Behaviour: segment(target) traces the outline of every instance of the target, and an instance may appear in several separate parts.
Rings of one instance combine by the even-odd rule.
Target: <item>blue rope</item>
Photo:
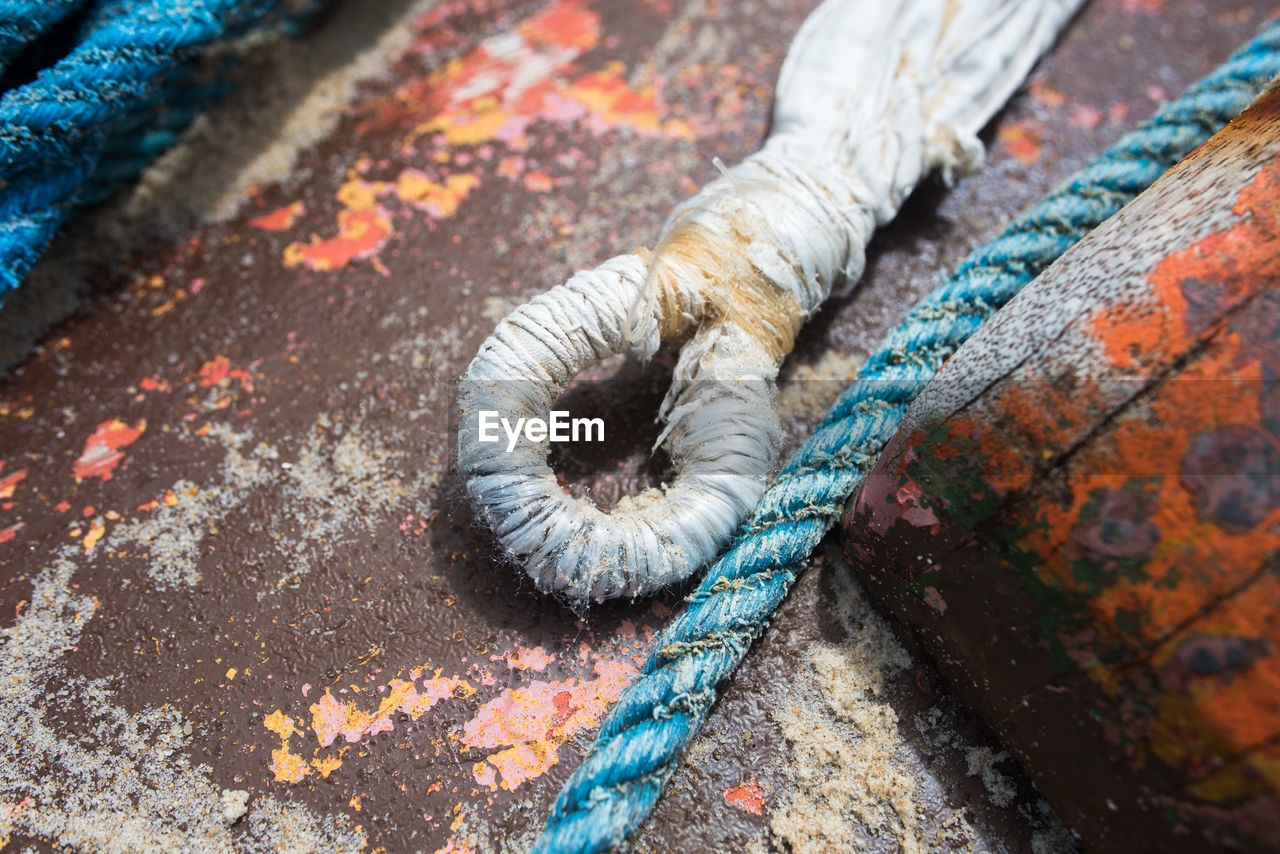
[[[973,252],[947,281],[918,304],[885,341],[768,490],[726,554],[710,568],[685,609],[656,639],[641,677],[627,689],[611,711],[591,749],[562,789],[533,852],[597,852],[621,845],[651,811],[682,750],[701,726],[715,699],[717,685],[734,671],[785,595],[810,553],[838,520],[842,508],[898,426],[911,400],[978,326],[1065,251],[1246,107],[1280,70],[1280,21],[1275,22],[1221,66],[1077,173],[988,244]]]
[[[28,84],[0,96],[0,297],[18,285],[68,215],[79,206],[101,199],[123,181],[137,176],[149,158],[174,141],[195,114],[181,108],[166,112],[166,101],[181,89],[172,82],[210,45],[229,39],[265,22],[283,5],[281,0],[107,0],[89,12],[84,38],[68,55]],[[138,131],[147,116],[159,124],[148,137]],[[13,6],[40,5],[0,0]],[[314,11],[314,3],[303,14]]]
[[[45,34],[83,5],[87,0],[0,0],[0,71],[4,70],[22,50]]]

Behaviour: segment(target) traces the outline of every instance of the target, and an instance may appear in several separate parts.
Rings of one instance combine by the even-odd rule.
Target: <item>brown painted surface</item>
[[[1280,90],[1274,90],[1066,256],[967,344],[920,398],[852,504],[843,528],[849,553],[874,594],[920,634],[956,685],[1023,760],[1045,796],[1098,848],[1151,846],[1167,851],[1280,850],[1280,531],[1274,353],[1280,321]]]
[[[759,146],[786,41],[813,4],[807,0],[729,3],[479,0],[435,5],[386,80],[367,83],[332,133],[229,221],[164,235],[145,251],[96,271],[98,298],[56,329],[0,389],[0,625],[4,626],[0,836],[16,849],[222,846],[477,851],[525,846],[677,597],[607,606],[580,617],[528,589],[518,572],[496,563],[449,470],[449,397],[469,358],[507,306],[613,254],[651,241],[670,207],[714,174],[713,155],[732,162]],[[841,383],[811,379],[852,364],[970,247],[1255,32],[1271,1],[1097,0],[990,132],[990,168],[951,192],[929,185],[875,243],[865,285],[802,329],[784,390],[793,442],[803,435]],[[804,818],[796,758],[822,755],[788,711],[793,691],[813,689],[814,709],[835,705],[831,674],[813,656],[850,637],[846,569],[832,560],[804,578],[721,702],[638,842],[640,851],[739,850],[749,844],[804,847],[786,817]],[[1046,823],[1013,763],[1000,765],[1019,793],[999,807],[953,740],[1000,749],[917,661],[892,667],[873,693],[897,714],[904,768],[920,785],[918,839],[955,839],[953,849],[1028,851]],[[646,460],[664,368],[584,389],[581,415],[606,415],[612,440],[602,449],[573,448],[558,462],[569,486],[608,500],[662,477],[662,464]],[[831,818],[866,850],[898,850],[898,838],[853,809]],[[246,815],[223,822],[223,792],[247,792]],[[927,737],[913,719],[937,710],[949,721]]]

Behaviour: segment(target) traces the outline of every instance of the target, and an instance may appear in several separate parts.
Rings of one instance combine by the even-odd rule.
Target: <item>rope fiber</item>
[[[78,208],[100,200],[133,178],[159,153],[176,141],[191,119],[226,88],[188,85],[185,78],[193,62],[211,47],[277,20],[294,20],[314,12],[315,4],[300,5],[294,0],[100,0],[83,10],[83,37],[68,54],[29,82],[0,95],[0,301],[7,291],[18,286],[66,218]],[[0,68],[84,4],[83,0],[0,0]]]
[[[891,333],[772,484],[727,551],[707,572],[682,613],[656,638],[641,677],[626,690],[608,716],[596,740],[559,795],[533,852],[597,852],[621,845],[651,811],[680,754],[701,726],[716,698],[717,686],[735,670],[786,594],[810,553],[838,520],[842,508],[898,426],[911,400],[980,325],[1066,250],[1156,180],[1164,172],[1243,110],[1280,70],[1280,21],[1271,21],[1255,39],[1068,180],[989,243],[971,253],[947,281],[922,300]]]

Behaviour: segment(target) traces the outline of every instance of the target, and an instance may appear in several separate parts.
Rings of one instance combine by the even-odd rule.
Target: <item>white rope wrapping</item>
[[[780,74],[772,132],[764,147],[672,211],[653,256],[621,255],[531,300],[502,321],[474,358],[460,391],[459,464],[478,515],[540,588],[580,601],[646,594],[681,580],[715,557],[764,490],[778,444],[775,379],[798,325],[836,289],[852,287],[864,270],[866,245],[876,227],[890,221],[923,176],[938,168],[948,180],[978,167],[983,154],[976,133],[1005,101],[1083,0],[826,0],[806,21],[793,43]],[[567,495],[546,462],[548,442],[478,442],[478,412],[544,419],[573,376],[617,352],[652,357],[663,339],[682,344],[672,383],[659,414],[667,423],[661,438],[678,473],[674,482],[603,512],[590,501]]]

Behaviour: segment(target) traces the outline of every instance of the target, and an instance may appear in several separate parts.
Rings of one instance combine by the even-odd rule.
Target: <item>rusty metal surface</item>
[[[851,504],[843,539],[869,590],[921,638],[956,686],[1019,756],[1050,802],[1098,849],[1157,847],[1163,851],[1280,850],[1280,784],[1273,773],[1280,751],[1280,580],[1276,573],[1274,346],[1280,273],[1280,90],[1272,90],[1136,201],[1072,250],[958,354],[919,399]]]
[[[106,296],[51,333],[39,352],[0,388],[0,623],[6,627],[0,698],[6,770],[0,824],[11,845],[128,849],[144,842],[253,848],[347,845],[392,851],[517,849],[526,842],[676,600],[670,596],[573,614],[531,590],[493,557],[448,469],[451,389],[479,343],[509,304],[653,236],[670,206],[713,175],[712,156],[734,161],[755,148],[766,128],[772,79],[810,0],[676,3],[659,0],[472,0],[441,3],[414,24],[415,38],[386,81],[371,83],[325,141],[307,152],[296,175],[260,189],[241,217],[182,233],[104,275]],[[866,285],[810,322],[786,371],[793,443],[838,385],[813,378],[847,369],[967,249],[1252,34],[1275,4],[1258,0],[1094,0],[990,133],[990,168],[953,191],[926,187],[874,245]],[[639,841],[640,850],[739,850],[750,844],[808,846],[782,817],[803,818],[795,769],[821,755],[799,722],[780,713],[786,689],[813,690],[814,709],[838,701],[816,655],[873,625],[835,558],[804,579],[728,691]],[[908,657],[874,691],[897,712],[910,768],[926,783],[918,825],[957,850],[1028,850],[1047,822],[1012,763],[999,766],[1020,789],[1017,798],[992,797],[971,751],[998,747],[936,683],[920,658]],[[661,364],[625,387],[628,406],[584,392],[583,408],[601,407],[614,439],[602,449],[573,448],[561,461],[569,485],[605,498],[661,478],[661,465],[644,462],[664,370]],[[841,819],[872,850],[895,850],[899,840],[851,807]],[[935,709],[935,729],[910,723]]]

